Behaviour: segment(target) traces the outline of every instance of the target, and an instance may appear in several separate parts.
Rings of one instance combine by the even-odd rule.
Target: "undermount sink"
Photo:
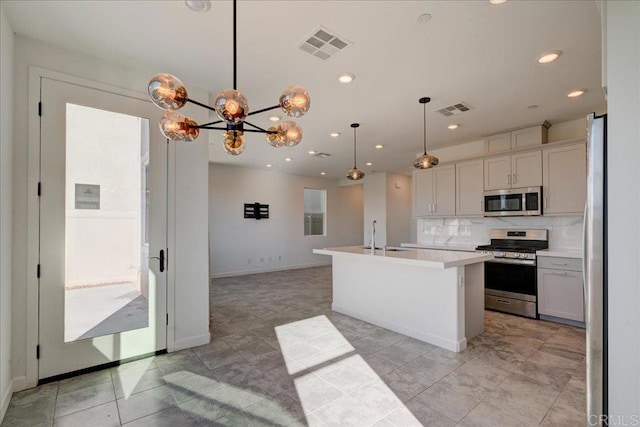
[[[382,247],[377,247],[374,249],[379,250],[385,250],[391,252],[402,252],[412,250],[409,248],[387,247],[386,249]],[[371,246],[363,246],[363,249],[371,249]]]

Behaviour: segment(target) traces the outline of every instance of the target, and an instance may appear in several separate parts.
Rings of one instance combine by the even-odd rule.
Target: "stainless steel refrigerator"
[[[607,383],[607,151],[606,147],[607,123],[607,114],[598,116],[594,113],[588,116],[587,164],[587,201],[585,209],[584,228],[583,270],[585,291],[587,334],[586,346],[587,368],[586,382],[587,390],[587,417],[588,425],[603,425],[604,415],[608,414]]]

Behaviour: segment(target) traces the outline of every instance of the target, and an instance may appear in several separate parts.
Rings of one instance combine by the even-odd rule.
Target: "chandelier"
[[[356,165],[356,129],[361,125],[357,123],[353,123],[350,125],[354,130],[354,167],[347,172],[347,178],[351,180],[358,180],[362,179],[365,175],[363,171],[358,169]]]
[[[294,147],[301,141],[303,133],[301,127],[293,121],[285,121],[278,125],[264,129],[245,120],[249,116],[280,108],[289,116],[296,118],[303,116],[310,109],[310,97],[307,91],[299,86],[290,86],[283,91],[279,99],[279,104],[250,112],[248,102],[244,95],[237,90],[237,65],[236,0],[233,0],[233,89],[225,89],[217,95],[212,106],[190,99],[186,88],[178,78],[170,74],[163,73],[153,76],[148,85],[148,92],[153,104],[166,111],[159,120],[160,129],[164,136],[170,140],[191,142],[197,138],[201,129],[225,130],[223,141],[225,151],[231,155],[239,155],[245,150],[244,132],[264,133],[269,145],[278,148],[284,146]],[[188,103],[216,112],[220,120],[200,124],[176,111]]]
[[[432,167],[438,165],[439,159],[435,156],[427,154],[427,145],[426,141],[427,137],[426,112],[426,104],[432,100],[428,97],[424,97],[419,99],[419,103],[423,104],[424,116],[424,132],[423,136],[424,154],[420,156],[414,160],[413,166],[418,169],[427,169]]]

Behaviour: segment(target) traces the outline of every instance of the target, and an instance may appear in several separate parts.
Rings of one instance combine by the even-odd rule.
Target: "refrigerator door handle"
[[[584,303],[586,307],[587,301],[587,279],[588,275],[587,268],[587,260],[588,240],[587,231],[588,217],[587,219],[588,211],[588,205],[586,202],[585,205],[583,219],[583,224],[582,247],[583,247],[582,254],[582,265],[583,285]]]

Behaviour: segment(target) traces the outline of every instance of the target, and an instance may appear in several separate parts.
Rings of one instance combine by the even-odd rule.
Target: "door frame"
[[[135,98],[150,102],[146,93],[134,91],[35,66],[29,64],[28,75],[28,130],[27,197],[26,288],[26,323],[25,362],[26,366],[25,377],[16,381],[14,389],[19,390],[38,386],[38,364],[37,351],[39,331],[39,279],[37,275],[37,266],[40,260],[39,251],[40,240],[39,223],[40,211],[38,191],[38,184],[40,180],[40,154],[41,132],[39,109],[41,94],[41,79],[46,78],[124,96]],[[167,348],[170,352],[175,346],[174,341],[175,285],[173,271],[173,257],[169,255],[168,260],[166,281],[167,291],[166,313],[170,319],[167,326]],[[172,255],[173,240],[174,220],[172,205],[174,199],[173,194],[167,194],[168,213],[167,222],[167,245],[170,255]],[[174,162],[174,147],[169,143],[168,152],[168,185],[167,191],[171,193],[174,176],[171,166]]]

